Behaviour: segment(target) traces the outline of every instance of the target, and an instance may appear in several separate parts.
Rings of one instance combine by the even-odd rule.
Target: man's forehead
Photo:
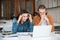
[[[39,11],[43,12],[47,10],[44,9],[39,9]]]

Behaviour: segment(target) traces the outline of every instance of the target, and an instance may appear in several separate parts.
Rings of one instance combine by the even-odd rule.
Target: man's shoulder
[[[32,18],[41,18],[37,15]]]
[[[51,15],[47,15],[48,18],[51,18],[53,16]]]

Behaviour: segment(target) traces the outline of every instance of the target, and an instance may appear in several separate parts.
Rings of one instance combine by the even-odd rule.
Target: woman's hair
[[[48,9],[44,6],[46,5],[40,5],[38,8],[38,12],[39,10],[39,9],[43,9],[47,10]],[[47,13],[46,14],[47,16]]]
[[[26,13],[28,14],[29,12],[25,10],[23,10],[23,11],[19,13],[17,17],[15,17],[18,21],[19,16]]]
[[[20,13],[22,14],[27,13],[30,13],[28,11],[24,10]]]
[[[38,12],[34,12],[33,15],[34,16],[39,15],[39,13]]]

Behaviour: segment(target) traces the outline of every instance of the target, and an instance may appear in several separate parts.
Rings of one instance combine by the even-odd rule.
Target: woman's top
[[[12,31],[13,33],[20,32],[33,32],[33,24],[34,23],[30,22],[30,20],[28,20],[22,24],[18,23],[17,24],[17,19],[15,17],[13,20]]]

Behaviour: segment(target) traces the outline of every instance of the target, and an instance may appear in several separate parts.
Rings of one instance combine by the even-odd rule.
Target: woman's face
[[[41,15],[45,15],[46,13],[46,9],[39,9],[39,14]]]
[[[28,19],[28,14],[22,14],[23,16],[22,17],[22,21],[26,22],[25,21]]]

